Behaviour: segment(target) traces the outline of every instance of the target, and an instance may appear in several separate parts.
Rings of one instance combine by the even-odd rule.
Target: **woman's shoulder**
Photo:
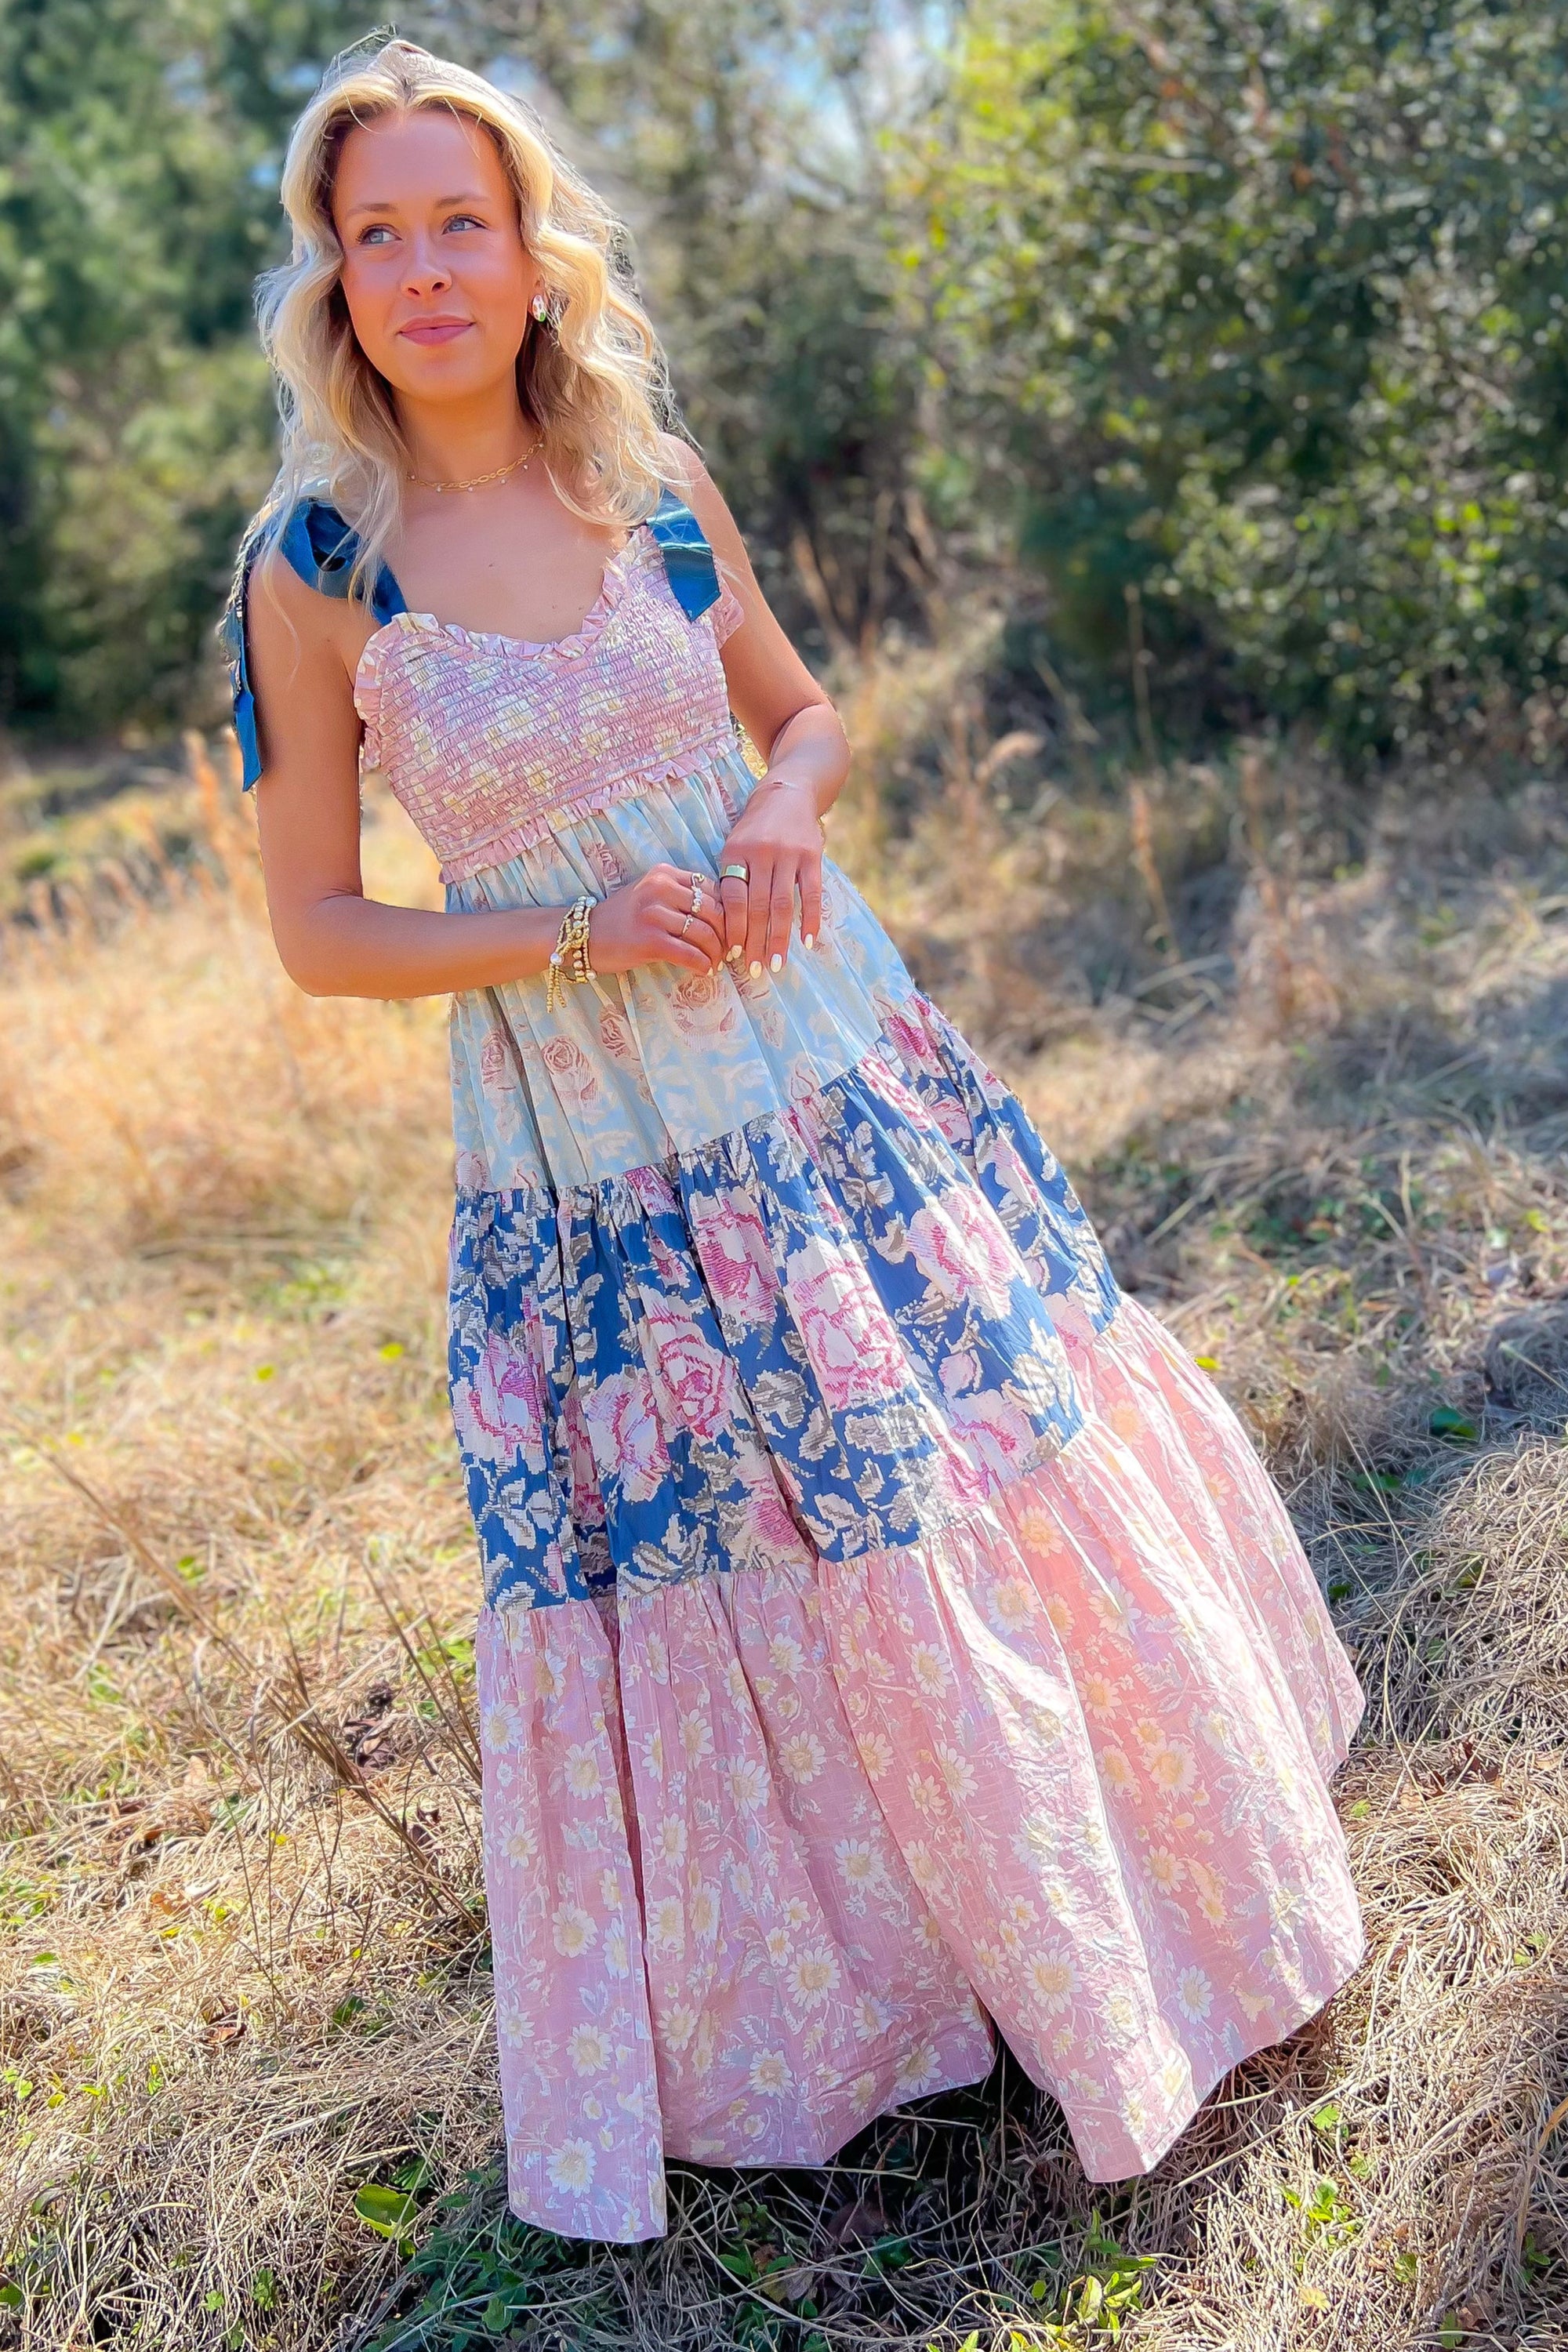
[[[255,698],[258,666],[262,678],[309,674],[311,656],[328,657],[318,677],[333,691],[341,681],[345,693],[364,639],[404,606],[392,573],[381,565],[371,593],[355,593],[361,543],[352,525],[331,501],[319,496],[303,496],[284,511],[263,515],[246,535],[227,613],[220,632],[229,662],[236,732],[239,740],[246,788],[258,780],[264,764]]]
[[[673,434],[660,433],[658,438],[660,463],[668,485],[665,506],[677,502],[693,517],[704,540],[726,566],[744,558],[739,530],[724,497],[710,473],[700,450]]]
[[[739,530],[726,502],[696,447],[676,436],[659,434],[659,453],[667,484],[672,483],[649,523],[654,536],[662,546],[673,590],[691,617],[713,605],[715,631],[721,646],[740,627],[746,614],[736,587],[750,579],[750,567]]]
[[[379,621],[401,607],[401,594],[385,563],[377,564],[373,581],[363,579],[360,535],[336,505],[319,494],[300,496],[284,513],[268,518],[253,527],[247,540],[248,568],[267,568],[281,588],[287,572],[305,589],[335,603],[353,596],[368,604]]]
[[[661,556],[668,586],[690,621],[720,604],[723,589],[711,541],[697,506],[691,452],[671,436],[659,436],[662,494],[644,520],[645,527]],[[672,475],[679,487],[671,487]]]
[[[291,636],[315,640],[335,640],[344,617],[343,601],[321,586],[289,557],[276,540],[257,553],[248,571],[242,623],[251,649],[263,646],[281,628]]]
[[[698,448],[675,434],[661,432],[657,436],[659,469],[666,487],[666,499],[672,498],[688,507],[701,523],[710,520],[715,511],[721,515],[728,512]]]
[[[246,562],[240,620],[247,636],[264,643],[279,627],[308,640],[337,642],[349,614],[345,609],[355,586],[354,569],[360,555],[359,537],[339,510],[323,498],[305,497],[256,534]],[[362,590],[358,602],[362,611],[369,609]],[[375,612],[373,625],[384,616]]]

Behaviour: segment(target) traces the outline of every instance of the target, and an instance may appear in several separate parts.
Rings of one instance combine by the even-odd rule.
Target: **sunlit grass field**
[[[979,695],[984,616],[941,656],[883,654],[846,684],[858,768],[832,842],[940,999],[1019,1087],[1097,1214],[1121,1280],[1163,1315],[1246,1414],[1287,1489],[1369,1694],[1364,1734],[1338,1787],[1372,1941],[1363,1972],[1307,2032],[1237,2071],[1154,2177],[1117,2193],[1084,2182],[1056,2111],[1016,2073],[877,2124],[826,2173],[675,2173],[671,2237],[640,2251],[565,2245],[504,2219],[469,1705],[477,1571],[444,1402],[444,1251],[449,1181],[443,1008],[307,1001],[276,966],[248,830],[221,742],[142,760],[109,792],[91,769],[15,771],[0,791],[0,1354],[4,1870],[0,2339],[31,2347],[1562,2347],[1568,2328],[1568,798],[1541,776],[1355,790],[1268,750],[1132,780],[1047,774],[1037,738]],[[428,859],[381,798],[366,816],[369,887],[435,904]]]

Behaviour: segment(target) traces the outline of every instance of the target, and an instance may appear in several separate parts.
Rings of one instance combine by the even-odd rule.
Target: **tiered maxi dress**
[[[450,1393],[485,1576],[478,1639],[487,1867],[510,2200],[524,2220],[574,2236],[633,2242],[665,2228],[665,2162],[815,2165],[880,2112],[987,2073],[995,2029],[1063,2108],[1088,2175],[1115,2180],[1152,2167],[1226,2071],[1316,2012],[1359,1960],[1363,1929],[1328,1782],[1359,1719],[1362,1696],[1283,1507],[1230,1410],[1156,1320],[1117,1288],[1079,1202],[1016,1100],[915,985],[866,903],[830,863],[820,944],[763,978],[652,964],[547,1003],[542,979],[459,995],[450,1015],[458,1190],[450,1262]],[[753,782],[731,723],[719,646],[742,616],[689,513],[669,499],[614,560],[581,629],[533,645],[411,614],[385,572],[355,688],[364,750],[441,859],[451,909],[567,905],[666,861],[711,878]],[[283,546],[305,577],[342,593],[343,524],[319,506],[292,517]],[[240,639],[236,669],[250,765],[257,761]]]

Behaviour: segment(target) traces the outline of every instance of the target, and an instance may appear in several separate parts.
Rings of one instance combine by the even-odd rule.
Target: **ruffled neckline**
[[[470,629],[429,613],[404,610],[372,633],[362,650],[353,683],[357,695],[369,669],[374,669],[385,642],[411,628],[467,648],[507,653],[530,661],[571,660],[590,648],[602,633],[623,593],[630,573],[638,560],[647,536],[646,527],[638,525],[606,562],[598,592],[578,628],[556,639],[533,641],[499,632]]]

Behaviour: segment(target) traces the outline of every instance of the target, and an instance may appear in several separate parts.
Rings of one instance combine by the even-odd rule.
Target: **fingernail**
[[[784,958],[780,954],[776,953],[770,959],[770,972],[776,973],[782,970]]]
[[[815,933],[805,932],[803,936],[803,943],[807,950],[815,949],[816,943]]]
[[[753,979],[761,978],[763,971],[763,967],[760,961],[752,961],[749,966],[749,976]]]
[[[739,961],[743,954],[743,950],[741,945],[736,944],[727,951],[726,961]]]

